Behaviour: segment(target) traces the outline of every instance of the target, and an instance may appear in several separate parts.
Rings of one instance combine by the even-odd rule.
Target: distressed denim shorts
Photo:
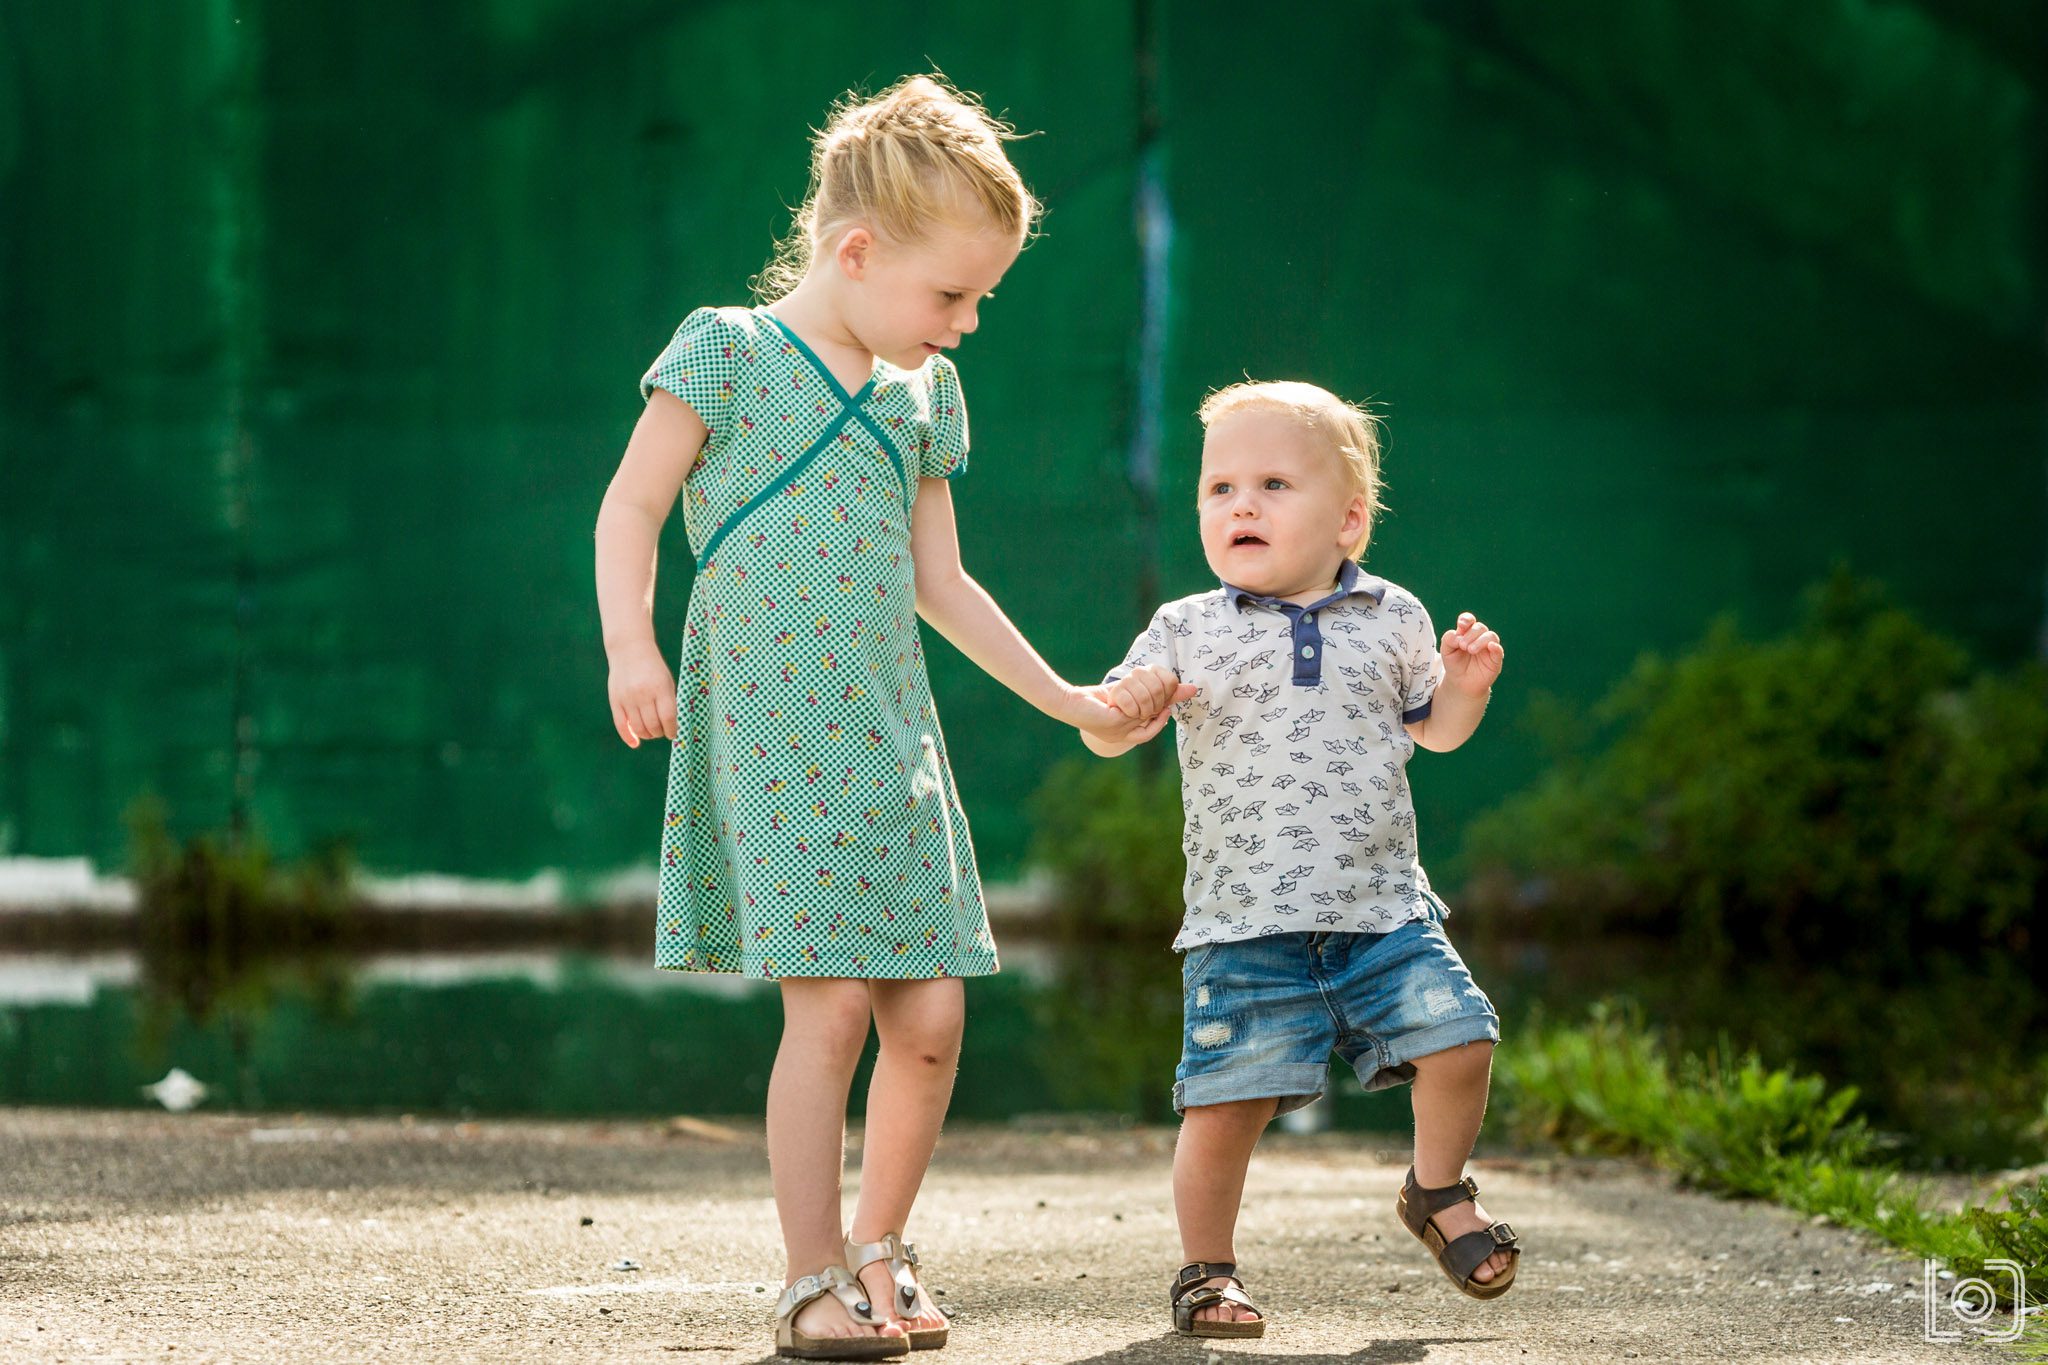
[[[1332,1052],[1353,1066],[1367,1092],[1412,1080],[1414,1060],[1467,1042],[1500,1040],[1498,1017],[1435,918],[1408,921],[1387,933],[1294,932],[1194,947],[1184,956],[1184,1045],[1173,1094],[1175,1108],[1279,1097],[1278,1114],[1305,1106],[1324,1093]]]

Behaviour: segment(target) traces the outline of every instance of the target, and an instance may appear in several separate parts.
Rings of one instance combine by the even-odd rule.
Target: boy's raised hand
[[[1468,612],[1459,615],[1457,629],[1443,633],[1441,649],[1446,680],[1470,695],[1484,695],[1503,671],[1504,650],[1497,635]]]

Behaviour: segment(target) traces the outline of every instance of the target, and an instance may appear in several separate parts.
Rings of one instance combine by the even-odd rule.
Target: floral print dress
[[[661,844],[656,966],[675,970],[794,976],[907,979],[988,974],[998,969],[968,829],[957,795],[925,668],[916,616],[908,524],[920,477],[955,477],[967,467],[967,420],[955,368],[941,355],[910,372],[877,359],[866,385],[849,394],[801,340],[767,310],[726,307],[693,311],[641,381],[643,399],[659,386],[693,407],[710,432],[683,491],[688,538],[697,563],[678,678],[679,737],[672,750]]]

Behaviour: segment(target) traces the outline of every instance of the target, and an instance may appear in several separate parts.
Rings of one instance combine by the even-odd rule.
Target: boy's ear
[[[1364,535],[1369,526],[1369,521],[1366,500],[1363,494],[1354,494],[1348,504],[1341,532],[1345,545],[1355,551],[1360,537]]]
[[[841,237],[834,253],[835,259],[843,273],[849,278],[857,281],[863,279],[870,264],[876,240],[867,228],[857,225],[848,229]]]

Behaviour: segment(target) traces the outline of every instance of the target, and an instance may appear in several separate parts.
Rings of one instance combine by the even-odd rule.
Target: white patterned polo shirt
[[[1298,931],[1387,932],[1411,920],[1449,912],[1431,889],[1418,857],[1416,819],[1404,770],[1416,746],[1403,725],[1428,717],[1442,670],[1430,616],[1415,595],[1344,562],[1334,592],[1303,607],[1229,586],[1166,603],[1105,682],[1148,664],[1167,669],[1200,690],[1173,708],[1184,805],[1185,915],[1174,949]]]

